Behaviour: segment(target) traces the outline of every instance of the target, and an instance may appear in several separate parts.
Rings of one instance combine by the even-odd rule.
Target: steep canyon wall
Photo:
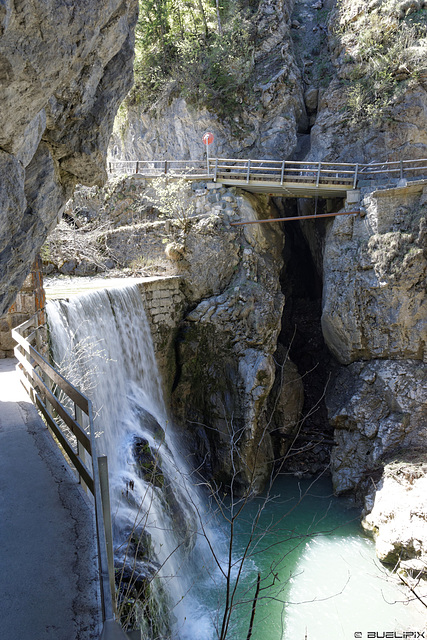
[[[336,492],[352,491],[366,496],[364,526],[376,536],[379,558],[391,563],[401,563],[416,573],[426,558],[427,502],[424,491],[427,450],[427,364],[426,351],[427,323],[427,251],[426,234],[427,190],[425,181],[405,187],[366,193],[363,201],[368,214],[362,218],[336,220],[326,233],[324,258],[324,286],[322,324],[326,342],[340,363],[327,396],[330,421],[335,429],[335,444],[331,459],[332,476]]]
[[[9,308],[21,286],[47,234],[56,223],[77,182],[88,184],[102,183],[106,176],[104,168],[105,156],[116,111],[132,83],[133,32],[137,16],[137,0],[117,0],[88,2],[72,4],[57,0],[46,0],[37,3],[5,1],[0,5],[0,174],[1,178],[0,213],[0,315]]]
[[[113,265],[146,273],[170,273],[181,276],[176,302],[182,320],[160,339],[164,372],[175,414],[193,451],[195,465],[204,464],[205,474],[242,486],[253,480],[258,489],[268,476],[271,459],[286,452],[286,440],[300,417],[302,398],[300,375],[290,361],[284,343],[278,346],[284,301],[280,281],[283,235],[277,224],[238,231],[229,225],[230,220],[277,216],[276,201],[203,183],[193,185],[192,192],[181,195],[196,214],[176,221],[162,219],[143,197],[150,185],[138,177],[116,182],[98,203],[113,227],[101,234],[99,244]],[[425,15],[422,3],[382,2],[321,2],[262,0],[252,22],[256,31],[245,97],[227,118],[181,94],[174,84],[148,104],[133,105],[118,125],[110,147],[111,158],[203,158],[201,136],[208,129],[215,133],[214,154],[253,158],[298,159],[368,163],[427,157],[427,115]],[[331,465],[336,491],[367,493],[365,525],[381,537],[381,531],[395,531],[383,546],[385,560],[402,555],[424,557],[427,535],[419,523],[426,520],[427,508],[415,486],[424,478],[426,366],[425,357],[426,315],[426,196],[423,184],[404,189],[362,193],[365,218],[338,218],[314,230],[308,223],[300,225],[323,289],[322,328],[333,372],[327,393],[328,418],[335,431]],[[128,80],[126,73],[116,75],[116,62],[126,59],[129,40],[117,39],[107,53],[115,52],[107,66],[115,80],[102,83],[102,64],[95,65],[101,84],[90,82],[80,109],[68,109],[66,83],[23,123],[37,133],[27,154],[5,141],[5,152],[23,180],[27,176],[28,191],[10,188],[11,203],[28,214],[21,219],[9,215],[11,233],[24,235],[31,256],[39,228],[48,229],[75,181],[100,182],[97,143],[104,149],[106,137],[91,108],[102,103],[103,87]],[[397,520],[398,507],[382,500],[400,473],[412,490],[417,522],[405,543],[390,523]],[[57,265],[63,272],[87,269],[87,263],[74,255]],[[41,166],[53,186],[36,192]],[[112,25],[133,23],[132,5]],[[79,218],[91,218],[92,210],[81,200]],[[10,280],[15,289],[24,270],[21,265]],[[77,137],[91,122],[95,135]],[[297,211],[324,205],[300,202]],[[12,249],[6,249],[4,264],[13,264]],[[232,451],[239,452],[239,465],[233,470]],[[83,62],[75,78],[86,77]],[[390,467],[397,455],[404,467]],[[33,218],[38,206],[42,218]],[[23,159],[16,163],[12,152]]]
[[[361,189],[366,216],[341,217],[325,222],[305,222],[292,241],[288,225],[269,224],[232,228],[229,222],[277,217],[295,213],[295,207],[205,181],[182,185],[181,198],[188,215],[180,219],[159,213],[151,182],[139,176],[118,178],[103,191],[78,192],[74,220],[100,215],[90,222],[100,229],[97,244],[123,267],[147,275],[151,269],[175,274],[148,282],[145,296],[165,386],[194,464],[207,476],[228,484],[232,478],[237,491],[250,484],[258,490],[269,476],[272,460],[283,460],[301,422],[310,426],[300,451],[284,462],[285,468],[297,473],[325,469],[331,451],[331,471],[336,491],[366,496],[365,526],[377,535],[381,558],[388,560],[400,556],[405,563],[424,557],[426,535],[421,532],[427,505],[418,484],[424,482],[427,375],[425,357],[426,319],[426,252],[425,231],[426,195],[424,182],[376,191]],[[413,503],[406,499],[405,508],[417,514],[417,527],[406,529],[407,513],[386,498],[398,472],[408,482]],[[301,414],[304,382],[317,367],[324,367],[322,382],[308,381],[305,414]],[[282,251],[286,235],[293,261]],[[102,230],[104,219],[114,220],[112,229]],[[326,388],[326,407],[317,404]],[[290,361],[293,348],[299,369]],[[304,415],[314,410],[311,420]]]

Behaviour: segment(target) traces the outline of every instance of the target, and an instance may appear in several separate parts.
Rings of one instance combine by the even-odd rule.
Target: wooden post
[[[99,479],[101,494],[102,509],[106,544],[109,579],[110,586],[113,602],[113,607],[115,610],[115,591],[114,568],[114,555],[112,529],[112,524],[110,498],[108,472],[108,462],[106,456],[99,456],[98,461]]]
[[[166,159],[164,162],[164,174],[166,175],[168,171],[168,162]]]
[[[139,161],[136,161],[136,169],[135,173],[138,174],[139,172]]]
[[[400,160],[400,179],[402,180],[404,176],[403,169],[403,162],[404,161]]]
[[[357,182],[358,176],[358,163],[356,163],[355,167],[355,171],[353,185],[353,189],[356,189]]]
[[[75,404],[75,420],[84,431],[83,416],[83,412],[77,404]],[[81,442],[77,439],[77,453],[82,462],[86,465],[86,450]],[[86,493],[87,493],[88,489],[87,485],[79,474],[79,482]]]
[[[215,169],[214,178],[214,182],[217,182],[217,178],[218,164],[218,158],[216,158],[215,161]]]
[[[247,162],[247,183],[249,183],[250,177],[250,167],[251,163],[250,158]]]

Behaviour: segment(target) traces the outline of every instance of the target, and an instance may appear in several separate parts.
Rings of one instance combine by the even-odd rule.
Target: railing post
[[[321,168],[321,162],[319,162],[318,165],[317,178],[316,183],[316,187],[319,187],[320,182]]]
[[[402,180],[404,177],[403,166],[403,162],[404,161],[400,160],[400,179]]]
[[[139,172],[139,161],[136,161],[136,168],[135,173],[138,174]]]
[[[281,174],[281,181],[280,183],[282,187],[284,180],[285,163],[285,161],[282,161]]]
[[[357,182],[358,176],[358,163],[356,163],[355,167],[355,171],[353,185],[353,189],[356,189]]]
[[[216,158],[215,161],[214,178],[214,182],[217,182],[218,163],[218,158]]]
[[[114,555],[112,529],[112,524],[110,498],[108,472],[108,462],[106,456],[101,456],[97,458],[98,464],[102,508],[106,545],[109,581],[113,604],[113,608],[116,614],[115,597],[114,563]]]
[[[251,163],[250,158],[247,162],[247,178],[246,182],[249,183],[250,179],[250,169]]]
[[[79,424],[82,429],[84,429],[83,420],[83,412],[80,407],[76,404],[74,404],[75,409],[74,413],[76,422]],[[86,465],[86,452],[85,448],[81,442],[77,439],[77,453],[82,462]],[[86,493],[87,493],[88,489],[87,485],[86,485],[79,473],[79,482]]]

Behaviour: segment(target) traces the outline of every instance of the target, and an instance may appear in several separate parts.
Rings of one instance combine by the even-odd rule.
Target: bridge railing
[[[394,161],[383,163],[372,163],[359,165],[359,177],[365,179],[374,180],[380,178],[402,179],[427,176],[427,159],[418,159],[416,160],[406,160]]]
[[[157,177],[165,175],[178,176],[196,176],[198,175],[207,176],[207,165],[206,161],[176,160],[153,160],[147,161],[133,160],[131,161],[112,161],[108,162],[108,170],[110,174],[138,174],[149,177]]]
[[[21,381],[29,396],[43,417],[55,441],[68,463],[75,472],[80,483],[93,496],[95,515],[103,626],[102,638],[106,637],[119,640],[127,637],[115,620],[116,611],[115,598],[114,563],[110,501],[109,497],[107,457],[97,456],[92,406],[91,401],[54,368],[40,353],[41,338],[38,312],[28,320],[12,330],[12,336],[17,343],[14,353],[20,365],[20,375]]]
[[[282,185],[287,183],[308,184],[318,187],[335,184],[346,186],[350,189],[356,187],[360,179],[374,181],[380,179],[396,180],[406,178],[419,178],[427,175],[427,159],[405,160],[371,164],[266,160],[211,158],[209,162],[188,160],[112,161],[108,162],[108,169],[111,174],[129,174],[138,173],[144,176],[151,177],[163,175],[209,178],[215,181],[264,182],[272,182]]]
[[[214,180],[241,180],[248,183],[252,181],[280,183],[282,185],[287,182],[298,183],[308,183],[318,186],[322,184],[346,184],[351,187],[357,179],[358,164],[293,161],[253,160],[215,158],[210,161],[210,174],[214,175]]]

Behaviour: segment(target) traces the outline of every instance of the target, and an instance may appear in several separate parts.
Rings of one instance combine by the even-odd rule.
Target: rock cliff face
[[[178,94],[176,87],[154,102],[131,109],[125,123],[117,127],[110,149],[113,158],[144,159],[159,158],[201,159],[201,136],[208,129],[215,133],[214,155],[358,162],[427,158],[426,21],[422,2],[347,0],[341,2],[262,0],[253,21],[256,32],[250,86],[238,112],[224,119]],[[269,216],[270,201],[200,184],[182,198],[195,203],[197,216],[177,225],[162,219],[137,197],[147,186],[140,177],[112,187],[100,204],[109,215],[112,228],[102,233],[100,246],[113,263],[152,273],[152,268],[182,275],[186,309],[176,343],[171,396],[175,411],[193,447],[196,462],[205,464],[205,472],[227,482],[234,475],[237,488],[253,480],[261,487],[273,453],[286,453],[286,438],[298,420],[302,404],[301,382],[282,344],[276,351],[283,300],[279,280],[282,238],[275,227],[238,231],[228,224],[238,214],[245,218]],[[330,425],[334,429],[331,468],[336,491],[366,494],[365,526],[376,534],[382,559],[394,561],[403,547],[417,559],[425,559],[425,534],[419,523],[427,518],[427,506],[419,500],[418,485],[425,473],[426,435],[426,184],[381,191],[362,189],[362,203],[367,212],[364,218],[338,218],[323,225],[300,224],[294,247],[304,238],[323,291],[321,328],[329,353],[325,360],[333,372],[326,396]],[[72,180],[98,180],[93,169],[80,170],[81,155],[68,152],[58,134],[37,134],[38,158],[62,171],[61,190]],[[409,510],[414,527],[403,537],[404,511],[387,500],[400,478],[393,465],[400,464],[407,490],[398,500],[414,499]],[[37,172],[29,162],[29,193],[35,202],[50,202],[50,211],[63,197],[56,187],[36,192]],[[314,313],[319,293],[296,302],[294,318]],[[15,206],[24,207],[24,194],[11,187],[8,193]],[[318,361],[325,356],[319,335],[311,342]],[[24,167],[8,154],[7,161],[24,179]],[[312,431],[306,444],[318,458],[327,454],[314,448]],[[21,222],[9,214],[11,229],[19,235]],[[91,205],[82,201],[80,215],[91,217]],[[234,473],[232,451],[243,454]],[[31,130],[46,130],[41,116]],[[287,291],[289,274],[282,273],[283,290]],[[287,205],[276,202],[284,217],[288,215]],[[310,206],[300,201],[294,215]],[[290,321],[289,300],[282,323]],[[47,124],[56,111],[49,105]],[[288,338],[292,329],[281,327]],[[71,271],[83,263],[75,261]]]
[[[254,50],[251,63],[251,75],[246,87],[244,101],[238,113],[230,114],[229,120],[221,120],[214,112],[195,107],[190,101],[176,95],[175,89],[162,97],[155,103],[131,108],[124,123],[118,125],[113,136],[110,151],[114,159],[133,159],[172,158],[200,160],[203,156],[202,136],[209,129],[216,135],[212,153],[222,157],[249,156],[260,158],[288,157],[297,147],[297,133],[307,127],[307,120],[301,75],[295,60],[291,38],[291,20],[292,2],[285,0],[262,0],[252,22],[256,33]]]
[[[364,525],[376,538],[379,557],[386,562],[402,565],[406,572],[413,573],[426,561],[425,528],[427,505],[422,489],[425,478],[427,406],[427,369],[426,346],[427,318],[426,187],[422,183],[366,194],[364,200],[367,212],[364,218],[336,220],[326,234],[324,258],[324,287],[322,325],[327,345],[341,364],[326,395],[330,421],[335,430],[331,464],[334,487],[338,493],[352,491],[366,496]]]
[[[337,444],[332,460],[333,474],[336,490],[343,491],[357,487],[365,474],[374,469],[388,456],[402,449],[425,447],[427,370],[426,365],[427,311],[426,277],[427,271],[425,229],[426,203],[425,187],[421,184],[375,192],[365,197],[367,215],[363,218],[336,220],[326,235],[324,262],[324,293],[322,325],[326,343],[339,362],[350,366],[341,369],[334,390],[329,393],[330,416],[335,428]]]
[[[328,81],[319,91],[316,117],[311,130],[311,144],[310,159],[349,162],[377,162],[427,157],[427,107],[426,26],[422,3],[405,3],[398,0],[373,2],[344,0],[343,2],[330,4],[328,19],[324,21],[323,28],[327,36],[327,49],[319,52],[323,63],[330,62]]]
[[[364,217],[336,220],[326,236],[324,260],[324,300],[322,320],[323,331],[329,348],[340,362],[346,364],[357,360],[410,358],[425,361],[426,357],[427,325],[427,303],[425,286],[426,268],[425,246],[426,242],[425,222],[427,198],[423,190],[427,191],[422,183],[399,189],[389,189],[375,192],[364,199],[368,214]]]
[[[191,98],[184,98],[174,85],[154,102],[130,108],[125,119],[118,123],[110,147],[111,157],[118,159],[186,158],[197,160],[203,157],[202,134],[209,129],[216,135],[211,153],[220,157],[244,157],[286,159],[299,159],[366,163],[427,157],[427,54],[425,16],[422,3],[414,2],[409,5],[398,0],[371,2],[367,0],[335,2],[331,0],[316,2],[306,1],[261,0],[254,18],[253,54],[247,89],[237,112],[222,119],[212,110],[195,106]]]
[[[0,99],[2,106],[0,117],[0,172],[2,184],[0,199],[0,315],[7,310],[29,271],[34,258],[49,230],[53,227],[76,183],[101,183],[105,180],[104,160],[115,114],[121,100],[129,89],[132,81],[133,31],[137,15],[137,0],[109,0],[71,4],[58,0],[45,0],[36,4],[29,2],[12,2],[7,0],[0,5]]]
[[[271,436],[272,411],[267,411],[267,400],[275,380],[276,370],[273,355],[276,350],[284,299],[279,287],[279,274],[282,264],[283,236],[276,225],[249,226],[240,230],[228,226],[220,209],[216,214],[200,221],[182,245],[181,258],[187,264],[183,267],[185,289],[191,310],[184,318],[177,341],[177,375],[172,396],[172,403],[176,414],[187,431],[189,441],[194,440],[194,433],[198,434],[199,447],[195,457],[198,464],[208,459],[208,474],[228,484],[232,481],[235,492],[248,487],[258,491],[268,479],[274,457]],[[261,199],[242,193],[218,188],[210,190],[210,199],[215,198],[216,206],[232,207],[232,220],[237,214],[246,220],[255,220],[276,215],[267,198]]]
[[[45,248],[45,267],[50,271],[55,268],[63,272],[70,267],[71,257],[68,253],[73,237],[87,235],[85,256],[91,256],[93,269],[107,257],[128,274],[148,275],[152,273],[177,275],[182,297],[177,305],[175,325],[162,328],[156,335],[157,354],[173,413],[193,459],[194,467],[200,469],[204,477],[232,486],[236,492],[248,487],[257,492],[268,479],[275,457],[286,452],[286,437],[293,433],[299,418],[303,397],[300,377],[286,352],[276,352],[284,301],[279,278],[282,267],[283,234],[277,224],[232,227],[230,223],[239,219],[252,220],[277,217],[278,213],[270,199],[204,182],[181,184],[179,188],[179,211],[164,209],[155,187],[163,194],[164,180],[154,187],[151,181],[136,175],[116,180],[101,190],[80,188],[68,213],[77,227],[64,235],[64,223],[56,229]],[[75,255],[73,263],[74,274],[84,268]]]
[[[394,566],[400,565],[401,570],[416,584],[422,579],[427,579],[426,565],[427,551],[426,545],[427,535],[426,524],[427,500],[426,495],[427,472],[425,454],[418,455],[413,451],[408,453],[404,459],[386,465],[383,476],[375,487],[372,487],[366,497],[366,516],[362,522],[363,527],[375,537],[378,557],[383,561]]]

